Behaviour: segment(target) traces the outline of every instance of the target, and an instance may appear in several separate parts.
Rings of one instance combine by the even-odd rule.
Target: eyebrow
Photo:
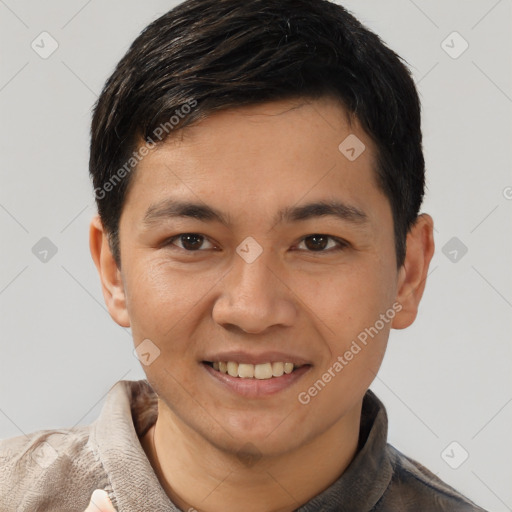
[[[273,225],[285,223],[298,222],[320,217],[330,216],[355,225],[364,225],[370,222],[365,212],[356,207],[337,200],[313,202],[298,206],[287,207],[280,210],[274,219]],[[144,216],[143,223],[149,227],[161,220],[173,218],[193,218],[205,222],[217,222],[228,227],[231,223],[230,216],[206,204],[171,199],[167,199],[149,207]]]

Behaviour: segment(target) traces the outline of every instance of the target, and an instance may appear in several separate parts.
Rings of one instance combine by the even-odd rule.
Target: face
[[[376,152],[373,144],[354,118],[350,123],[342,107],[332,99],[281,101],[217,113],[157,147],[140,162],[127,195],[120,222],[121,275],[125,324],[131,326],[136,347],[144,341],[149,365],[143,365],[146,376],[174,420],[219,448],[235,451],[248,442],[264,453],[280,454],[302,445],[341,423],[360,403],[381,363],[393,319],[401,308],[396,304],[400,275],[396,266],[392,213],[388,200],[378,188],[375,175]],[[361,145],[341,152],[339,145],[351,134],[366,146],[358,157]]]

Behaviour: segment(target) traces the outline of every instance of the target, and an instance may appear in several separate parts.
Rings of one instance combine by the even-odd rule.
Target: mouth
[[[290,362],[268,362],[256,364],[245,363],[241,363],[234,361],[203,361],[203,364],[222,374],[226,374],[234,378],[243,379],[249,379],[264,380],[281,378],[285,375],[289,375],[301,368],[308,365],[301,365]]]
[[[209,376],[210,381],[216,389],[222,389],[244,398],[252,398],[256,399],[269,397],[293,388],[297,386],[299,381],[312,369],[313,365],[311,361],[298,355],[279,351],[271,351],[256,353],[232,350],[219,353],[203,355],[204,359],[199,361],[200,365]]]
[[[275,395],[293,386],[307,374],[312,367],[309,363],[282,361],[273,361],[253,363],[232,361],[202,361],[202,366],[213,379],[213,382],[234,393],[245,398],[261,399]]]

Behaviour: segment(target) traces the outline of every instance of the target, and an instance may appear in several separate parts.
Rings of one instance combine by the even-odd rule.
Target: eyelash
[[[300,243],[309,238],[315,236],[324,237],[334,241],[339,245],[335,248],[331,248],[324,250],[317,251],[307,250],[306,252],[313,254],[331,253],[340,251],[347,248],[349,245],[349,243],[342,239],[329,235],[321,233],[312,233],[302,238],[299,242]],[[165,241],[161,246],[170,246],[174,245],[175,248],[189,253],[204,252],[204,249],[192,250],[188,250],[182,247],[177,246],[173,244],[174,241],[185,235],[195,235],[201,237],[206,240],[209,238],[199,233],[191,233],[181,233],[170,238]]]

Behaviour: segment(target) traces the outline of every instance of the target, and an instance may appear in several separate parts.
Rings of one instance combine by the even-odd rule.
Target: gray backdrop
[[[493,511],[512,510],[511,465],[512,383],[511,352],[512,274],[511,73],[511,0],[387,0],[344,1],[347,7],[410,63],[422,97],[428,188],[423,210],[435,218],[437,248],[419,315],[414,325],[403,331],[392,331],[388,354],[372,388],[387,406],[390,418],[390,442],[480,504]],[[108,390],[117,380],[145,378],[139,362],[133,354],[130,332],[114,324],[105,309],[98,279],[88,250],[88,223],[95,210],[87,169],[90,110],[108,75],[142,28],[175,5],[173,1],[97,0],[0,0],[0,140],[1,148],[0,211],[1,255],[0,278],[0,439],[37,430],[87,424],[96,419]]]

